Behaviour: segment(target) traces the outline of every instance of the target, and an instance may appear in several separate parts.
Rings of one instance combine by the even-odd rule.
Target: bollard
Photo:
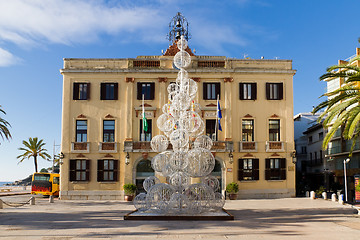
[[[3,202],[0,198],[0,209],[3,209]]]
[[[35,197],[31,197],[30,200],[30,205],[35,205]]]
[[[337,198],[335,193],[334,192],[331,196],[331,198],[333,202],[337,201]]]
[[[49,197],[49,203],[54,203],[54,196],[52,195],[50,196]]]
[[[343,194],[340,194],[339,198],[339,202],[338,200],[339,204],[341,204],[343,205],[344,203],[343,198]]]
[[[322,192],[322,196],[324,200],[327,200],[327,193],[326,192]]]
[[[306,197],[310,197],[310,195],[309,191],[306,191]]]
[[[316,197],[315,198],[315,193],[316,192],[312,191],[310,193],[310,199],[315,199]]]

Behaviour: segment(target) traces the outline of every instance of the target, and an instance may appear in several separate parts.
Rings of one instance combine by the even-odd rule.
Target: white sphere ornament
[[[158,153],[151,161],[151,165],[154,171],[158,172],[162,172],[163,169],[168,159],[168,155],[167,155],[164,153]]]
[[[167,150],[169,143],[169,142],[166,136],[162,135],[158,135],[154,137],[153,137],[150,143],[151,147],[154,152],[162,152]]]
[[[144,211],[148,210],[148,206],[146,200],[146,193],[141,193],[139,194],[135,197],[133,201],[135,208],[139,211]]]
[[[195,148],[190,150],[187,154],[188,162],[189,160],[188,165],[186,169],[186,172],[192,177],[202,177],[211,174],[214,168],[215,164],[215,159],[211,152],[209,150],[201,148]]]
[[[183,37],[185,36],[181,36],[181,37],[177,42],[177,46],[179,50],[181,50],[186,51],[184,50],[188,47],[188,43],[187,40]]]
[[[185,68],[189,66],[191,62],[191,56],[185,51],[180,51],[175,55],[174,60],[174,65],[178,68]]]
[[[211,138],[209,136],[205,135],[200,135],[202,136],[197,137],[194,142],[194,147],[197,148],[203,148],[208,150],[212,150],[211,149],[213,145],[213,142]]]
[[[149,177],[145,179],[143,183],[143,187],[146,192],[153,186],[160,183],[160,181],[157,177],[153,176],[149,176]]]

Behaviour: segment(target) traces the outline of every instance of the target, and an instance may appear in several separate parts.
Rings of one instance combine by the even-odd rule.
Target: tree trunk
[[[34,160],[35,170],[35,172],[38,172],[37,160],[37,156],[35,156],[37,155],[33,156]]]

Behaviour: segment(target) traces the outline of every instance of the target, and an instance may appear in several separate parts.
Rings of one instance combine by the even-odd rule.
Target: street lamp
[[[345,192],[345,199],[346,203],[348,201],[347,188],[347,183],[346,168],[346,164],[350,162],[350,158],[346,158],[348,159],[343,160],[344,166],[344,176]]]

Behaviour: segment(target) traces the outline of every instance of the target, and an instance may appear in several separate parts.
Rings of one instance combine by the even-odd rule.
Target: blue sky
[[[13,136],[12,141],[0,140],[0,181],[11,181],[24,178],[34,171],[34,165],[32,159],[17,164],[16,156],[22,153],[17,149],[22,145],[22,140],[37,136],[45,141],[50,154],[52,154],[54,141],[59,145],[61,136],[61,111],[62,77],[58,70],[62,68],[64,58],[120,58],[135,57],[139,55],[160,55],[162,49],[166,49],[168,45],[166,37],[170,20],[180,11],[187,19],[192,37],[189,42],[190,48],[196,48],[196,55],[216,55],[239,58],[248,57],[258,59],[263,56],[267,59],[291,59],[297,72],[294,78],[294,114],[311,111],[320,101],[318,97],[325,91],[325,84],[317,80],[328,66],[336,64],[338,59],[346,59],[355,53],[355,48],[360,46],[357,41],[359,34],[357,11],[360,7],[360,1],[315,0],[289,1],[242,0],[216,1],[184,0],[180,1],[168,0],[46,0],[0,0],[0,103],[7,114],[3,117],[12,125],[11,132]],[[52,166],[49,162],[39,159],[39,168]]]

